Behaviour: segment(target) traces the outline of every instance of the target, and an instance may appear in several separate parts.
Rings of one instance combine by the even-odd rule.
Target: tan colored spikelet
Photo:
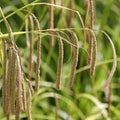
[[[14,46],[14,41],[13,43],[14,39],[14,38],[11,27],[10,26],[3,13],[2,9],[0,8],[1,13],[4,20],[4,21],[9,33],[9,40],[8,38],[10,46],[9,59],[8,67],[7,80],[8,85],[7,86],[7,98],[6,96],[7,101],[8,101],[6,106],[7,106],[6,110],[7,108],[6,113],[9,114],[10,114],[11,110],[11,84],[12,70],[12,53],[13,49],[12,51],[11,47]]]
[[[92,37],[91,32],[87,31],[88,35],[89,43],[88,53],[87,64],[90,65],[91,63],[92,57],[93,45],[93,37],[92,39],[91,35]]]
[[[24,109],[23,101],[22,96],[22,72],[20,64],[20,62],[18,54],[17,55],[17,74],[16,81],[18,85],[18,98],[20,109],[20,111],[23,111]]]
[[[90,70],[90,75],[93,76],[94,76],[95,72],[95,66],[97,53],[97,43],[96,38],[94,32],[92,32],[93,40],[93,49],[92,58]]]
[[[94,13],[94,23],[95,25],[96,15],[96,9],[95,4],[95,0],[93,0],[93,7],[94,11],[93,9]]]
[[[54,0],[54,4],[56,5],[56,0]]]
[[[31,81],[31,74],[33,66],[33,42],[34,36],[32,32],[30,34],[30,56],[29,61],[30,59],[29,64],[29,72],[28,77]],[[30,14],[29,19],[30,19],[31,31],[35,30],[34,29],[34,24],[32,16]]]
[[[30,88],[28,86],[28,120],[32,120],[31,113],[31,101],[32,97]]]
[[[16,104],[16,109],[15,116],[15,120],[20,120],[20,107],[19,104],[20,106],[19,101],[19,97],[18,99],[19,95],[18,97],[18,91],[17,91]]]
[[[9,33],[9,39],[10,37],[9,42],[9,44],[12,44],[13,46],[14,42],[13,44],[14,38],[11,27],[10,26],[8,22],[3,13],[2,9],[0,8],[1,13],[5,23],[7,29]]]
[[[10,92],[11,102],[10,104],[12,106],[10,107],[11,109],[11,113],[14,114],[15,112],[15,95],[16,81],[16,53],[12,47],[12,56],[11,65],[12,63],[11,68],[12,69],[11,72],[12,72],[11,75],[12,76],[10,80],[11,85],[10,86],[10,91],[11,93]]]
[[[49,14],[49,29],[54,29],[54,6],[50,5]],[[50,45],[53,46],[54,44],[54,36],[50,36]],[[54,0],[50,0],[50,4],[54,4]]]
[[[69,22],[68,20],[68,26],[69,28],[72,27],[72,21],[74,16],[74,12],[70,11],[69,16],[69,20],[68,18]],[[70,0],[70,1],[69,5],[72,10],[74,5],[74,0]]]
[[[7,93],[6,97],[7,101],[6,106],[6,114],[9,114],[10,112],[10,103],[11,99],[10,101],[10,96],[11,90],[10,92],[11,88],[10,90],[11,86],[11,75],[12,71],[11,73],[12,69],[10,69],[12,66],[12,50],[10,46],[9,48],[9,59],[7,71]]]
[[[7,105],[6,107],[8,101],[7,100],[7,47],[6,40],[4,39],[2,40],[3,44],[3,47],[4,59],[3,74],[3,80],[2,91],[3,105],[3,110],[4,114],[6,114],[7,108],[6,109]]]
[[[38,37],[37,50],[37,59],[36,72],[36,77],[35,88],[37,92],[39,89],[40,73],[40,69],[41,57],[41,38],[40,33],[38,33]],[[38,31],[40,30],[40,25],[38,20],[35,16],[34,18],[36,22]]]
[[[112,69],[106,82],[103,88],[103,90],[105,90],[107,86],[111,83],[112,78],[115,72],[117,65],[117,57],[115,48],[114,44],[112,40],[106,32],[102,31],[101,31],[108,39],[112,47],[113,53],[113,57],[114,59]]]
[[[90,5],[90,4],[89,0],[85,0],[85,18],[84,22],[85,24],[85,28],[87,25],[87,19],[89,11]]]
[[[33,88],[30,81],[30,80],[26,79],[27,84],[32,95],[34,92]]]
[[[59,55],[57,69],[57,77],[56,88],[59,90],[60,89],[61,81],[62,68],[63,60],[63,53],[64,55],[63,48],[63,43],[61,39],[59,37],[58,41],[59,47]]]
[[[69,86],[71,87],[72,86],[74,81],[75,71],[77,66],[78,60],[78,53],[79,55],[78,50],[79,52],[78,43],[78,39],[75,33],[74,32],[69,30],[69,31],[72,36],[73,41],[74,39],[74,43],[77,47],[74,48],[74,54],[72,67],[70,77]]]
[[[90,27],[92,31],[93,29],[93,28],[95,21],[95,9],[94,0],[90,0],[90,11],[91,15],[90,22]],[[94,44],[93,41],[94,37],[93,39],[93,35],[90,34],[89,43],[88,54],[88,58],[87,62],[89,66],[91,63],[92,54],[93,44]]]
[[[38,39],[37,50],[37,59],[36,72],[36,77],[35,86],[35,90],[38,91],[39,90],[39,86],[40,76],[40,65],[41,59],[40,61],[41,57],[41,40],[40,35],[38,35]]]
[[[26,102],[26,96],[24,83],[23,78],[22,79],[22,92],[23,104],[23,109],[25,112],[26,109],[26,105],[27,107]],[[23,74],[22,75],[23,77]]]
[[[28,32],[29,31],[29,27],[27,26],[29,26],[29,22],[28,17],[26,17],[25,26],[25,31]],[[30,45],[29,41],[30,41],[29,35],[30,34],[26,33],[26,37],[27,45],[28,49],[30,49]]]
[[[7,114],[7,120],[10,120],[10,114]]]
[[[8,38],[9,42],[8,40],[10,47],[9,52],[10,50],[9,54],[9,58],[8,69],[9,69],[11,70],[8,70],[7,77],[7,84],[8,82],[7,89],[7,102],[8,100],[7,104],[7,108],[6,113],[9,114],[12,112],[13,114],[15,110],[14,105],[15,104],[11,102],[15,101],[12,99],[15,99],[11,96],[14,96],[14,91],[15,93],[14,88],[11,88],[15,85],[11,84],[15,82],[13,79],[14,82],[11,83],[12,76],[13,74],[12,73],[14,72],[14,68],[12,68],[12,62],[14,62],[12,59],[12,57],[15,57],[11,55],[13,54],[13,49],[11,48],[14,48],[14,38],[11,27],[10,26],[3,13],[1,7],[0,9],[1,13],[4,20],[4,21],[9,33],[9,40]],[[11,108],[11,104],[13,107],[14,108]]]
[[[90,28],[93,29],[93,26],[95,22],[95,11],[94,0],[90,0],[90,9],[91,17],[90,24]]]

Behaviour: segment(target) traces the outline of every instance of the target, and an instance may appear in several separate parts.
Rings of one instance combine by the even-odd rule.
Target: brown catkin
[[[93,30],[93,28],[95,21],[94,16],[95,18],[94,12],[95,14],[94,7],[94,0],[90,0],[90,12],[91,16],[90,21],[90,29]],[[93,41],[93,37],[90,33],[89,45],[88,52],[88,59],[87,62],[89,66],[91,63],[92,55],[93,43],[94,45]]]
[[[41,38],[40,33],[38,33],[38,37],[37,50],[37,60],[36,73],[36,77],[35,88],[37,92],[39,88],[40,74],[40,70],[41,56]],[[37,24],[37,26],[38,32],[40,29],[40,25],[38,19],[35,17],[34,17]]]
[[[89,0],[85,0],[85,14],[84,23],[86,28],[87,24],[87,20],[88,14],[89,12],[90,4]]]
[[[92,57],[93,45],[93,39],[91,39],[91,34],[88,30],[88,34],[89,44],[88,53],[87,64],[90,65],[91,63]]]
[[[94,3],[95,5],[94,0],[90,0],[90,12],[91,16],[90,23],[90,28],[93,29],[93,26],[95,22],[95,7]]]
[[[34,92],[33,88],[31,84],[30,80],[26,79],[27,84],[30,90],[31,94],[35,93]]]
[[[9,39],[10,37],[9,42],[9,43],[13,45],[14,43],[14,38],[11,27],[10,26],[8,22],[3,13],[2,9],[0,8],[1,13],[5,23],[6,27],[7,28],[9,33]]]
[[[74,81],[75,71],[77,66],[78,60],[78,53],[79,55],[78,50],[79,52],[78,43],[78,39],[75,33],[74,32],[69,30],[70,34],[71,32],[72,38],[74,41],[74,43],[77,47],[74,48],[74,54],[72,67],[70,77],[69,86],[71,87],[72,86]]]
[[[113,52],[113,56],[114,60],[113,58],[113,64],[112,69],[106,82],[103,88],[103,90],[110,84],[113,76],[115,72],[117,65],[117,57],[115,47],[112,41],[112,40],[106,32],[102,31],[101,31],[108,39],[112,47]]]
[[[15,116],[15,120],[20,120],[20,108],[19,104],[20,106],[19,101],[18,90],[17,88],[17,92],[16,103],[16,111]]]
[[[11,88],[10,90],[11,86],[11,81],[10,81],[12,76],[11,75],[12,71],[11,67],[12,69],[12,49],[13,48],[9,47],[9,59],[7,71],[7,94],[6,97],[7,101],[6,105],[7,103],[6,108],[7,109],[6,112],[8,115],[10,112],[10,103],[11,99],[10,101],[10,96],[11,90],[10,92]]]
[[[94,76],[95,72],[95,65],[97,52],[97,43],[96,38],[94,32],[92,32],[93,40],[93,49],[92,58],[90,70],[90,75],[93,76]]]
[[[50,5],[49,14],[49,29],[54,29],[54,6]],[[50,36],[50,45],[53,46],[54,44],[54,36]],[[50,0],[50,4],[54,4],[54,0]]]
[[[94,14],[93,15],[94,19],[94,23],[95,25],[96,15],[96,9],[95,4],[95,0],[93,0],[93,8]]]
[[[14,37],[12,33],[12,30],[8,22],[5,17],[1,8],[0,9],[1,13],[5,23],[7,30],[8,28],[9,35],[9,39],[8,40],[10,41],[8,41],[10,45],[9,54],[9,61],[8,66],[7,81],[7,85],[8,83],[7,88],[7,97],[6,95],[7,103],[6,107],[7,106],[6,110],[7,108],[6,113],[9,114],[10,114],[11,110],[10,112],[11,108],[10,110],[11,104],[11,84],[12,70],[12,51],[13,51],[11,47],[15,46],[14,45]]]
[[[10,120],[10,114],[7,114],[7,120]]]
[[[32,31],[30,34],[30,56],[29,61],[30,59],[29,64],[29,72],[28,77],[31,81],[31,74],[33,66],[33,42],[34,36]],[[29,16],[30,20],[31,31],[35,30],[34,29],[34,24],[32,16],[31,15]]]
[[[69,28],[72,27],[72,21],[74,16],[74,12],[70,11],[69,14],[69,20],[68,18],[69,22],[68,20],[68,26]],[[70,0],[70,1],[69,5],[72,10],[74,5],[74,0]]]
[[[56,0],[54,0],[54,4],[56,5]]]
[[[31,113],[31,101],[32,97],[30,88],[29,87],[28,85],[28,120],[32,120]]]
[[[23,110],[25,111],[26,110],[26,93],[25,93],[25,86],[24,86],[24,81],[22,80],[22,98],[23,98],[22,100],[23,100]],[[23,79],[23,78],[22,78]]]
[[[17,55],[17,74],[16,81],[18,85],[18,98],[20,109],[20,111],[23,111],[24,109],[23,101],[22,94],[22,72],[19,58],[18,53]]]
[[[6,114],[7,108],[6,109],[7,105],[6,107],[8,101],[7,100],[7,47],[6,40],[5,39],[1,40],[3,41],[3,46],[4,60],[3,73],[3,81],[2,90],[3,104],[3,110],[4,114]]]
[[[29,30],[29,21],[27,16],[25,23],[25,31],[28,32]],[[26,37],[27,45],[28,49],[30,49],[30,45],[29,40],[30,42],[29,33],[26,33]]]
[[[15,74],[14,76],[15,72],[14,74],[15,69],[15,65],[13,68],[13,64],[16,63],[13,61],[16,61],[12,59],[14,59],[14,38],[11,27],[10,26],[3,13],[1,7],[0,9],[1,13],[4,20],[4,21],[9,33],[9,40],[8,38],[9,42],[8,40],[9,44],[9,61],[8,66],[7,81],[7,85],[8,83],[7,88],[7,98],[6,96],[7,100],[7,106],[6,104],[7,108],[6,113],[9,114],[12,112],[13,114],[15,111],[15,106],[14,108],[15,104],[15,95],[14,97],[15,93],[15,86],[14,88],[15,84],[15,78],[14,80]],[[12,79],[13,76],[13,81]]]
[[[60,89],[61,81],[62,68],[63,60],[63,52],[64,54],[63,49],[63,43],[61,39],[59,37],[58,41],[59,47],[59,55],[57,69],[57,77],[56,88],[59,90]]]
[[[10,95],[11,99],[10,97],[11,103],[10,102],[11,108],[10,106],[11,110],[11,113],[14,114],[15,112],[15,95],[16,81],[16,50],[15,52],[14,48],[12,48],[12,60],[11,65],[12,63],[11,67],[12,71],[11,69],[11,76],[12,76],[10,80],[10,85],[11,83],[10,88],[10,93],[11,91]]]

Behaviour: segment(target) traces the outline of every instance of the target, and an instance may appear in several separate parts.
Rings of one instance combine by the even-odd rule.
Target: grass
[[[119,32],[120,24],[119,7],[120,1],[118,0],[103,1],[99,0],[95,1],[96,11],[96,24],[90,25],[93,20],[92,20],[95,16],[94,5],[87,15],[86,14],[84,1],[74,0],[74,4],[70,5],[71,0],[69,1],[64,1],[64,6],[60,7],[60,0],[56,1],[56,5],[49,3],[49,0],[43,1],[45,0],[29,0],[14,1],[6,0],[8,1],[1,0],[0,4],[6,19],[11,28],[12,32],[10,31],[8,25],[8,32],[6,28],[3,18],[0,13],[0,27],[2,34],[0,34],[0,57],[1,61],[0,68],[0,92],[2,94],[3,81],[3,63],[4,61],[2,39],[5,38],[10,38],[13,40],[14,35],[14,41],[17,46],[21,60],[24,73],[24,79],[28,78],[29,74],[28,63],[30,57],[29,55],[30,51],[27,45],[26,34],[30,35],[34,34],[33,45],[33,52],[32,57],[33,67],[31,72],[31,83],[28,81],[24,81],[25,91],[28,99],[27,100],[31,105],[31,116],[30,113],[30,109],[26,109],[26,111],[21,112],[20,116],[20,120],[30,119],[37,120],[105,120],[110,119],[115,120],[119,120],[120,104],[119,98],[120,86],[119,88],[120,80],[119,74],[120,72],[120,65],[119,50],[120,46],[119,42],[120,36]],[[24,10],[28,10],[35,15],[38,20],[40,25],[34,23],[34,30],[25,31],[25,25],[26,17],[29,13]],[[88,50],[89,48],[89,40],[88,33],[93,32],[94,29],[94,40],[94,45],[96,40],[97,42],[97,54],[94,50],[96,46],[93,46],[92,58],[89,66],[87,63],[87,58],[89,54]],[[51,34],[51,32],[48,28],[49,24],[49,10],[50,6],[54,8],[54,23],[51,23],[54,30],[57,34]],[[40,70],[37,60],[38,47],[37,48],[38,38],[39,33],[41,38],[41,55]],[[3,113],[3,97],[0,93],[0,120],[4,120],[7,118]],[[40,77],[39,86],[39,90],[36,86],[37,91],[31,96],[31,84],[34,90],[37,83],[36,81],[36,76]],[[95,68],[95,73],[93,77],[89,76],[89,72],[91,68]],[[75,79],[72,87],[69,87],[70,76]],[[77,59],[73,58],[75,51],[76,52],[79,51],[78,57],[78,63],[75,63]],[[71,36],[68,33],[68,31],[74,31],[75,36],[70,39]],[[9,44],[7,44],[7,61],[9,57]],[[54,44],[51,48],[50,41],[50,37],[54,40]],[[56,85],[57,79],[59,84],[60,90],[56,90]],[[11,115],[9,120],[14,120],[16,116]],[[36,65],[40,71],[37,72],[40,76],[36,75]],[[74,38],[76,35],[78,40],[78,46],[77,44]],[[104,87],[111,88],[111,95],[109,89],[103,90]],[[85,26],[84,23],[84,16],[86,16],[85,21]],[[17,90],[15,90],[15,95],[17,96]],[[96,62],[92,61],[96,58]],[[28,25],[29,30],[31,25]],[[71,72],[72,67],[74,70]],[[60,69],[56,68],[59,66]],[[76,66],[76,70],[74,73],[75,68]],[[67,8],[70,6],[72,8]],[[63,50],[61,53],[61,48]],[[63,58],[61,63],[62,56]],[[72,18],[68,17],[72,16]],[[16,97],[15,100],[17,101]]]

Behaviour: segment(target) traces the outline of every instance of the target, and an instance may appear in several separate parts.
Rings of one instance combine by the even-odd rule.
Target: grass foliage
[[[33,120],[120,120],[120,99],[119,95],[120,89],[120,60],[119,55],[120,41],[120,0],[0,0],[0,5],[1,9],[0,16],[0,120],[5,120],[7,115],[7,120],[28,120],[26,119]]]

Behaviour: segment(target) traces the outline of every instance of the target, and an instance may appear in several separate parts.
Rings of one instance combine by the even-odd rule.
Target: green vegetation
[[[120,0],[53,0],[0,0],[0,77],[0,120],[22,120],[96,120],[120,120],[120,98],[119,94],[120,90],[120,60],[119,56],[120,38]]]

